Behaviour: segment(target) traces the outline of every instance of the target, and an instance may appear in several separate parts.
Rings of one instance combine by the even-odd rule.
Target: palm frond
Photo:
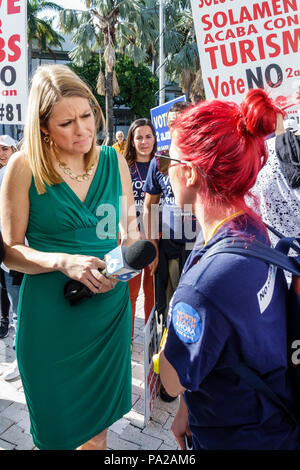
[[[88,12],[84,11],[78,12],[77,10],[68,9],[64,10],[60,13],[60,22],[59,26],[61,31],[65,33],[72,33],[74,29],[76,29],[80,27],[80,25],[89,22],[91,19],[91,14]]]
[[[90,47],[89,48],[87,44],[81,44],[76,47],[71,51],[68,54],[70,58],[74,63],[76,65],[80,67],[83,67],[88,60],[90,59],[92,55]]]
[[[139,47],[134,44],[128,44],[125,48],[125,54],[132,58],[133,60],[136,64],[145,62],[147,55],[145,51]]]
[[[94,29],[92,24],[90,23],[84,23],[79,25],[79,26],[75,32],[72,37],[72,40],[76,45],[85,44],[91,47],[95,44],[96,39]]]

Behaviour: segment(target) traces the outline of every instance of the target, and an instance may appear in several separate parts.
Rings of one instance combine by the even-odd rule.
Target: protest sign
[[[0,0],[0,124],[23,124],[25,117],[28,89],[27,70],[27,2],[23,0]]]
[[[170,146],[171,142],[171,138],[169,129],[167,125],[167,113],[170,108],[175,102],[180,101],[186,101],[185,95],[183,95],[159,106],[151,109],[151,120],[155,129],[156,133],[157,141],[157,150],[159,151],[164,150],[168,150]]]
[[[300,64],[299,55],[300,33],[300,0],[248,0],[244,2],[237,0],[191,0],[192,9],[203,78],[205,91],[207,99],[220,99],[240,102],[247,91],[252,88],[265,88],[277,103],[291,114],[297,115],[296,107],[290,107],[295,101],[295,95],[300,83]]]
[[[158,393],[160,382],[160,377],[154,372],[153,363],[153,356],[158,352],[162,333],[162,325],[157,322],[155,313],[155,309],[154,307],[145,326],[144,331],[144,373],[145,393],[144,426],[146,426],[150,418],[151,412]]]

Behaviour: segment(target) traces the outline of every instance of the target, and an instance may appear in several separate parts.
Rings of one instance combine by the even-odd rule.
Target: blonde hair
[[[51,185],[59,183],[63,180],[55,169],[52,162],[56,154],[55,148],[55,144],[45,137],[41,128],[47,128],[49,119],[55,106],[62,98],[75,96],[88,99],[90,105],[95,117],[95,134],[92,146],[90,150],[85,156],[86,171],[88,171],[96,160],[96,133],[101,121],[104,126],[104,116],[98,103],[89,88],[69,67],[62,65],[46,65],[38,67],[33,77],[28,102],[26,121],[24,129],[24,143],[23,148],[27,156],[33,175],[38,194],[46,193],[46,189],[45,185]]]

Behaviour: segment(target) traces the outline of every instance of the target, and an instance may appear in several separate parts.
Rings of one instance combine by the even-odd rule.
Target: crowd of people
[[[235,375],[233,367],[240,358],[260,374],[292,409],[294,400],[287,370],[286,334],[285,277],[281,271],[270,281],[270,267],[262,261],[231,254],[216,255],[201,261],[203,254],[220,240],[228,236],[243,238],[247,244],[256,239],[267,246],[274,242],[263,223],[267,222],[286,236],[300,236],[300,131],[284,127],[285,114],[262,89],[250,90],[240,104],[216,100],[193,104],[179,101],[168,111],[167,120],[172,139],[169,151],[158,152],[155,130],[151,121],[145,118],[133,121],[126,136],[119,129],[114,146],[97,145],[97,130],[104,120],[100,107],[87,85],[66,66],[39,66],[32,79],[22,147],[16,152],[16,142],[9,136],[0,136],[1,218],[5,257],[1,270],[1,338],[8,335],[10,310],[17,328],[15,345],[17,360],[3,378],[9,381],[20,374],[30,415],[32,439],[39,449],[106,449],[106,429],[131,409],[131,357],[137,296],[143,287],[145,324],[153,310],[168,332],[160,351],[161,398],[169,402],[180,395],[179,407],[172,428],[180,449],[186,449],[186,437],[191,438],[193,449],[300,449],[300,432],[274,404]],[[156,259],[128,282],[119,282],[105,275],[104,255],[121,244],[126,248],[141,239],[151,240],[156,249]],[[81,282],[92,294],[82,302],[72,306],[62,294],[69,279]],[[114,207],[115,220],[111,231],[99,233],[102,203]],[[267,304],[262,312],[256,296],[267,282],[273,283]]]

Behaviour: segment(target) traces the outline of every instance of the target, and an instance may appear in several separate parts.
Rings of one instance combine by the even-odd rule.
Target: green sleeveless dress
[[[64,285],[69,279],[60,271],[36,275],[25,275],[20,292],[16,348],[17,358],[31,421],[31,431],[34,442],[39,449],[74,449],[107,428],[131,409],[131,355],[130,350],[132,319],[127,283],[120,282],[109,292],[96,295],[73,307],[63,296]],[[102,146],[97,169],[84,202],[82,202],[65,182],[47,187],[47,193],[38,195],[33,181],[30,188],[30,213],[26,236],[30,246],[37,250],[47,252],[61,252],[96,256],[103,260],[105,253],[116,247],[120,205],[119,198],[123,195],[116,152],[110,147]]]

